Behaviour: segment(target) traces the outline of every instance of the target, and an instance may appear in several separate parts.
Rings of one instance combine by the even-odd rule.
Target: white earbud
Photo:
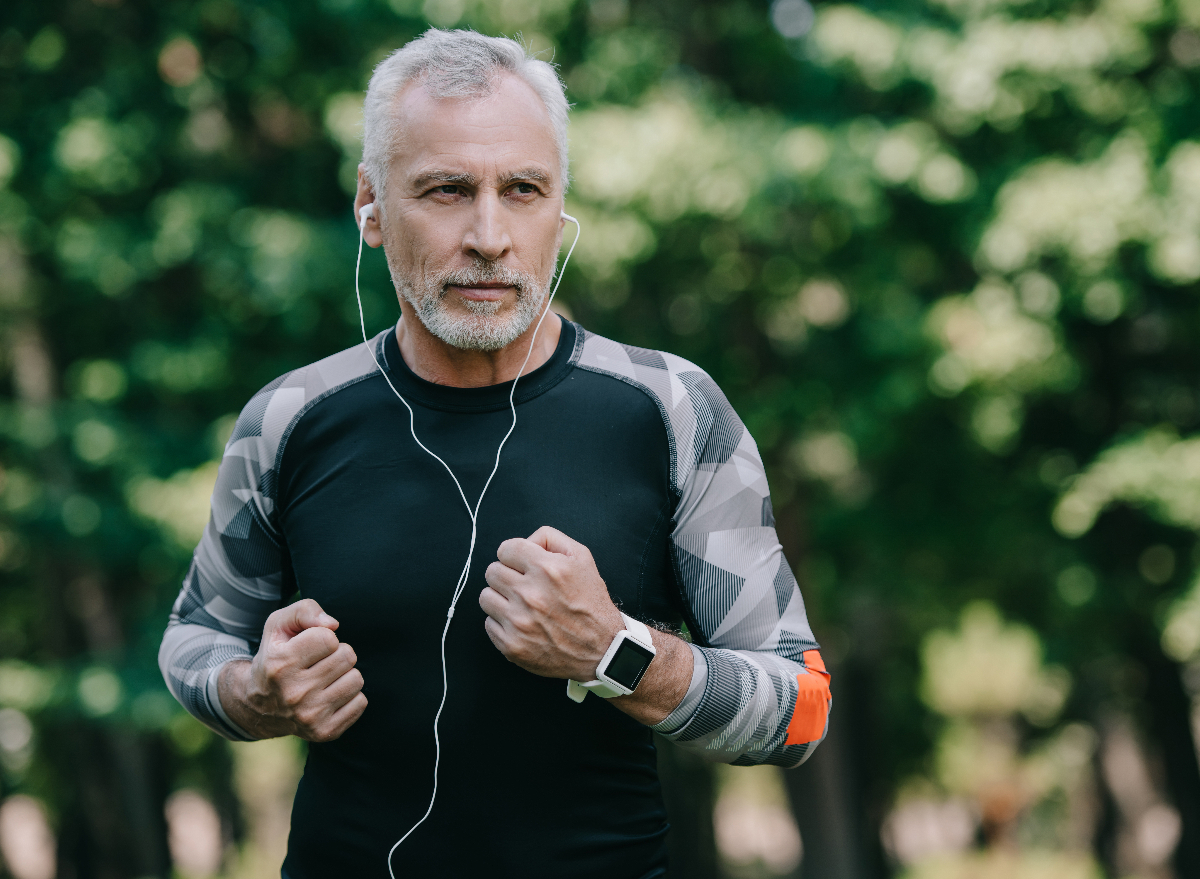
[[[365,225],[367,219],[375,217],[374,208],[374,202],[364,205],[359,211],[359,221],[360,231]]]
[[[580,222],[575,218],[564,211],[560,212],[560,214],[563,219],[573,223],[578,227]]]

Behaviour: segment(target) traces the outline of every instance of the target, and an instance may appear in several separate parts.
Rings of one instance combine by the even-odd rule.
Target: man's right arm
[[[324,612],[316,601],[306,598],[268,615],[257,651],[252,654],[248,642],[198,624],[179,622],[174,614],[160,650],[160,662],[169,687],[188,711],[227,739],[245,741],[291,735],[318,742],[336,739],[363,714],[367,703],[354,649],[336,638],[337,621]]]
[[[339,643],[334,632],[338,625],[312,601],[303,601],[283,608],[283,542],[275,524],[276,457],[283,431],[304,400],[302,370],[277,379],[253,397],[242,412],[224,452],[212,497],[211,516],[172,611],[159,653],[159,664],[167,685],[186,710],[225,738],[242,741],[293,733],[317,741],[334,738],[366,708],[352,649]]]

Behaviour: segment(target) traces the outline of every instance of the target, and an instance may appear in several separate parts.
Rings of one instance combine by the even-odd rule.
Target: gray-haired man
[[[657,780],[651,728],[715,761],[796,765],[826,732],[830,690],[798,589],[777,541],[764,473],[755,444],[710,377],[673,355],[616,344],[552,314],[540,324],[563,233],[567,104],[555,71],[508,40],[432,30],[379,64],[368,90],[358,196],[366,244],[384,247],[403,315],[395,330],[276,379],[248,403],[226,448],[206,529],[165,634],[159,662],[174,694],[200,720],[232,740],[295,734],[312,742],[293,812],[286,877],[411,876],[644,877],[665,875],[665,817]],[[469,597],[446,622],[457,581]],[[430,729],[444,697],[437,747]],[[425,823],[437,758],[437,797]],[[515,418],[515,427],[496,465],[496,450]],[[692,644],[668,633],[686,624]]]

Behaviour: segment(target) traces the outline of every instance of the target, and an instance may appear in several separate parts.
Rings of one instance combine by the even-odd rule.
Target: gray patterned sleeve
[[[657,402],[667,427],[672,453],[672,481],[680,495],[672,535],[672,553],[693,624],[693,678],[681,705],[654,729],[686,748],[714,761],[745,765],[768,763],[790,767],[803,762],[826,734],[831,701],[828,676],[808,622],[802,598],[776,535],[764,467],[753,439],[712,379],[695,365],[669,354],[626,346],[588,334],[580,356],[580,366],[617,377],[649,393]]]
[[[255,395],[243,409],[225,449],[212,496],[210,518],[173,607],[159,653],[159,666],[170,691],[191,714],[225,738],[244,741],[254,738],[228,718],[217,696],[217,680],[221,667],[230,660],[253,658],[267,617],[283,603],[284,542],[278,531],[275,506],[279,459],[292,426],[309,407],[336,390],[371,374],[376,367],[362,344],[276,379]]]

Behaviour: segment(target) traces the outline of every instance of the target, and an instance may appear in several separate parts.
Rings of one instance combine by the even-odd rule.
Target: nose
[[[474,201],[473,210],[470,224],[463,239],[463,251],[471,256],[477,256],[487,261],[494,261],[504,256],[511,248],[511,239],[504,210],[496,193],[480,192]]]

